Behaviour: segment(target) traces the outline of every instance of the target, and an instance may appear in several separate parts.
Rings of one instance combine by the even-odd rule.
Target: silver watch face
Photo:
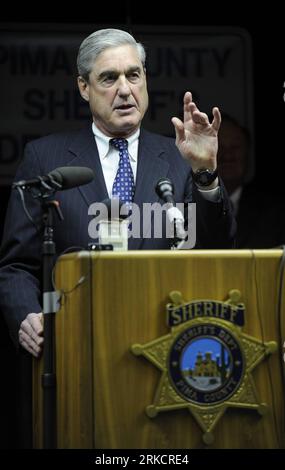
[[[216,179],[217,175],[217,170],[213,171],[207,170],[209,169],[205,169],[203,170],[199,170],[195,173],[191,173],[193,174],[193,178],[195,182],[202,186],[206,186],[209,185]]]

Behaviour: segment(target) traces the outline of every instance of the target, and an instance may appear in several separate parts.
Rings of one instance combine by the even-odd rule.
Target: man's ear
[[[88,83],[82,76],[78,76],[77,81],[79,90],[82,97],[82,98],[88,102],[89,102],[89,87]]]

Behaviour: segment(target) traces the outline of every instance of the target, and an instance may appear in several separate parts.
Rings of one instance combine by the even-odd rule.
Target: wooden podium
[[[213,448],[285,448],[284,364],[283,360],[285,336],[284,305],[278,310],[279,270],[282,250],[248,250],[198,251],[80,252],[61,256],[56,268],[56,287],[64,292],[61,309],[56,315],[57,430],[57,448],[85,448],[188,449],[208,447]],[[231,290],[239,290],[245,307],[243,333],[263,342],[277,343],[277,351],[263,357],[250,373],[251,386],[256,390],[260,406],[257,410],[249,406],[238,407],[233,404],[225,408],[214,428],[212,441],[203,440],[203,431],[191,411],[182,406],[160,412],[152,418],[147,415],[145,409],[154,402],[163,371],[146,357],[134,355],[131,349],[134,344],[143,345],[170,333],[166,320],[166,306],[170,301],[169,292],[179,291],[187,303],[201,298],[225,302]],[[34,446],[42,447],[42,392],[40,386],[41,361],[37,361],[34,368]]]

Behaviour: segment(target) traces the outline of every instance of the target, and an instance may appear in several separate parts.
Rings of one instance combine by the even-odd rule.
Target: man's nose
[[[128,80],[127,81],[126,77],[121,77],[119,81],[118,88],[118,95],[122,97],[125,97],[130,95],[131,93],[131,91]]]

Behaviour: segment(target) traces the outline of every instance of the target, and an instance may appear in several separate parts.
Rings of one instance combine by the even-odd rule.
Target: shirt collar
[[[100,159],[104,159],[109,156],[110,146],[110,140],[111,138],[107,136],[96,126],[94,122],[92,124],[92,130],[95,137]],[[128,151],[130,156],[133,161],[137,161],[138,140],[140,133],[140,128],[138,128],[136,132],[127,138],[128,144]]]

